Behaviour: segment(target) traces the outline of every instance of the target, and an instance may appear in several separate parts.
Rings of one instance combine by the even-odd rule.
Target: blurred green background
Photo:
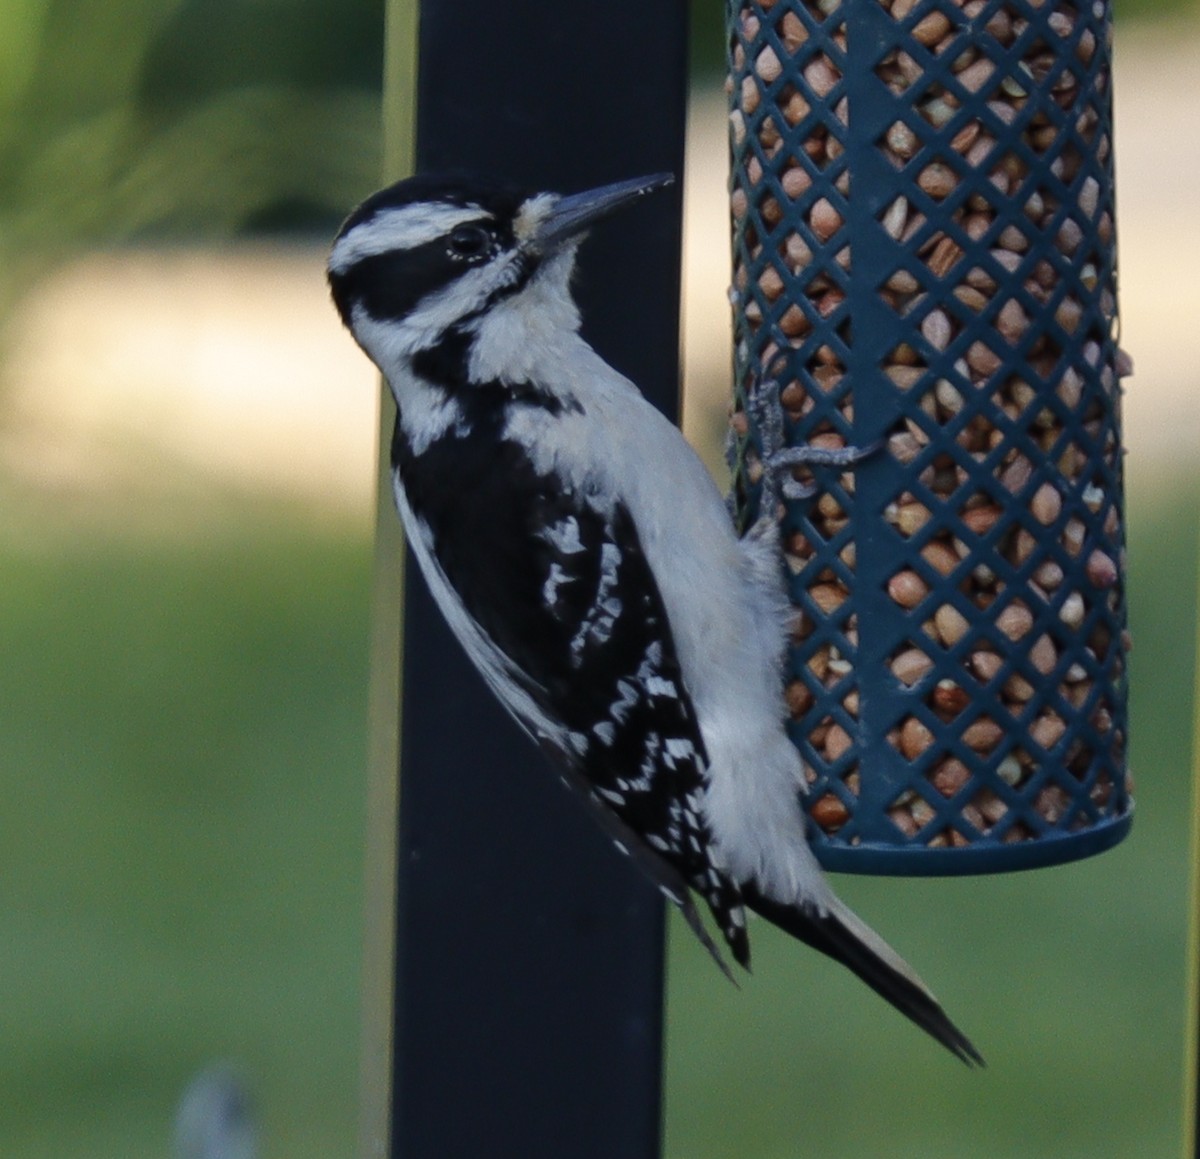
[[[323,301],[320,248],[344,210],[378,182],[383,4],[326,0],[109,0],[9,0],[0,11],[0,853],[0,1154],[15,1159],[167,1155],[174,1107],[187,1080],[212,1060],[231,1059],[248,1078],[262,1114],[265,1157],[351,1156],[355,1145],[370,576],[371,379]],[[671,1159],[823,1157],[1176,1156],[1180,1138],[1192,702],[1200,481],[1188,446],[1193,412],[1177,401],[1200,386],[1192,327],[1171,322],[1200,303],[1182,235],[1193,208],[1124,216],[1122,306],[1138,373],[1130,388],[1129,589],[1134,636],[1132,745],[1140,808],[1132,839],[1098,860],[1026,875],[956,881],[838,880],[843,894],[913,960],[991,1062],[982,1074],[956,1067],[841,970],[762,928],[756,931],[756,976],[734,993],[684,931],[672,925],[666,1150]],[[229,393],[228,358],[291,368],[302,326],[337,350],[309,429],[282,423],[299,387],[292,371],[274,371],[285,394],[227,414],[211,435],[200,410],[164,411],[182,367],[215,355],[216,378],[189,378],[209,405]],[[1122,0],[1118,44],[1148,77],[1192,76],[1196,36],[1185,4]],[[1136,124],[1119,124],[1118,159],[1162,136],[1160,156],[1196,158],[1193,110],[1154,89]],[[719,5],[694,3],[697,94],[719,89]],[[1131,165],[1123,212],[1185,183],[1148,163]],[[715,447],[721,406],[713,391],[688,398],[691,433]],[[120,328],[150,350],[83,387]],[[222,346],[243,314],[280,347]],[[354,412],[333,452],[316,440],[339,407]],[[281,286],[297,283],[313,296],[280,306]],[[719,384],[720,360],[688,375]],[[180,300],[188,319],[158,315]],[[232,444],[255,434],[241,460]]]

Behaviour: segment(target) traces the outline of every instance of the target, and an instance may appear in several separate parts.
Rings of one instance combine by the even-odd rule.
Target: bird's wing
[[[416,555],[437,602],[471,658],[502,702],[542,747],[555,754],[569,781],[603,810],[606,827],[680,906],[687,902],[685,884],[699,891],[711,908],[736,959],[748,963],[748,945],[739,889],[711,859],[712,841],[704,811],[707,757],[693,706],[682,676],[663,602],[629,512],[623,505],[570,494],[514,462],[489,465],[486,490],[427,485],[419,474],[434,467],[427,453],[405,476],[397,497]]]

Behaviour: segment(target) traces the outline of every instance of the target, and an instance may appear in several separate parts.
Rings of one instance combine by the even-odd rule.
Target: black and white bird
[[[389,382],[398,410],[391,452],[395,498],[409,543],[443,615],[498,699],[596,809],[610,834],[641,863],[720,962],[688,892],[703,898],[735,960],[748,967],[747,907],[844,964],[964,1062],[983,1061],[909,966],[834,895],[806,842],[801,758],[786,732],[781,667],[789,618],[774,521],[762,520],[740,539],[712,477],[675,427],[583,340],[570,282],[579,243],[590,224],[672,181],[660,174],[565,197],[486,180],[417,176],[375,193],[348,217],[332,246],[328,273],[333,299],[347,328]]]

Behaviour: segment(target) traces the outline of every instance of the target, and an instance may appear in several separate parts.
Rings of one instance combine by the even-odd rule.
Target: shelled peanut
[[[1109,339],[1116,318],[1107,28],[1094,10],[1052,0],[1035,7],[955,0],[956,13],[920,0],[879,0],[898,26],[895,46],[870,65],[897,102],[895,120],[870,143],[897,174],[895,193],[876,215],[877,233],[851,238],[845,224],[856,182],[847,157],[856,111],[841,82],[849,61],[840,0],[756,0],[735,17],[729,85],[734,166],[731,205],[735,229],[733,291],[747,357],[739,371],[742,392],[785,365],[779,401],[805,443],[846,446],[854,427],[854,394],[845,359],[860,294],[887,308],[898,336],[877,365],[896,402],[884,444],[898,482],[881,516],[901,543],[885,591],[912,627],[887,660],[896,686],[913,691],[914,707],[887,735],[892,747],[923,776],[887,809],[899,833],[935,844],[963,844],[994,829],[1010,842],[1036,835],[1010,812],[1025,798],[1044,823],[1078,828],[1116,805],[1114,779],[1125,777],[1117,686],[1123,679],[1124,623],[1117,377],[1130,370]],[[794,637],[803,665],[787,689],[789,707],[814,757],[810,812],[832,834],[848,822],[858,790],[854,474],[848,471],[822,484],[784,548],[804,594]],[[854,285],[854,243],[888,248],[894,260],[871,286]],[[762,472],[749,453],[742,482],[754,485]],[[1085,785],[1090,809],[1071,802],[1073,781]],[[733,430],[743,436],[747,417],[735,403]],[[1041,35],[1030,35],[1030,18],[1045,21]]]

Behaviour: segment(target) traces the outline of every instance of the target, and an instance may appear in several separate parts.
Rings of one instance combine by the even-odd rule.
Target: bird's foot
[[[864,446],[829,447],[806,444],[799,446],[786,446],[779,382],[771,377],[759,380],[748,399],[747,410],[761,442],[762,483],[764,494],[775,497],[777,501],[794,501],[807,499],[817,492],[818,486],[814,480],[800,481],[793,473],[796,467],[832,467],[844,469],[853,466],[879,451],[883,445],[880,439]]]

